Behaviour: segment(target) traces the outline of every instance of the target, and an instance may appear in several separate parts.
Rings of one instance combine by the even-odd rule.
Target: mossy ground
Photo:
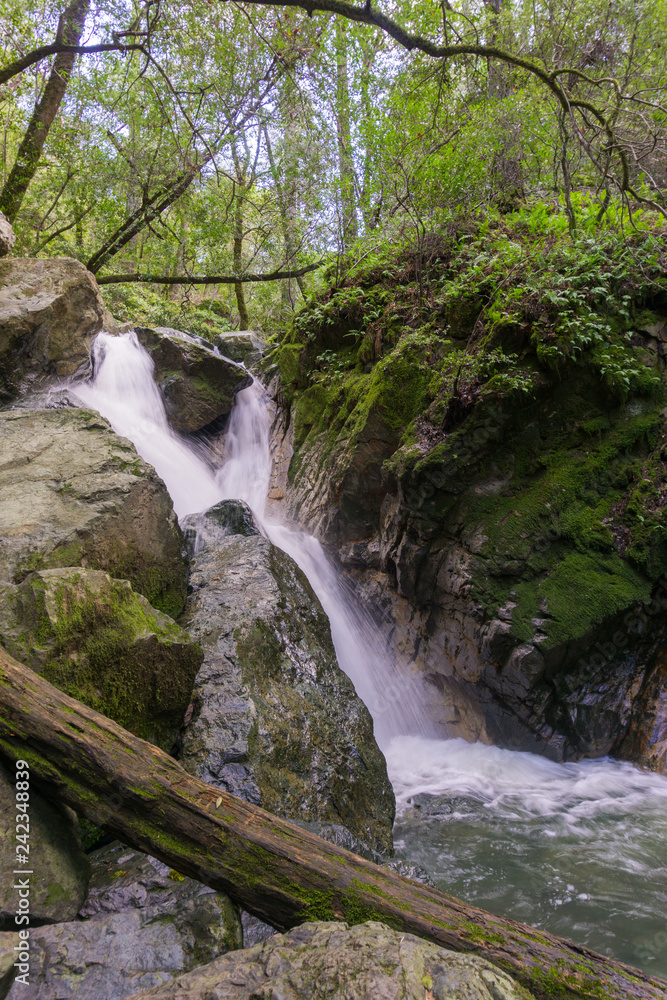
[[[549,645],[582,635],[619,609],[648,599],[652,584],[667,572],[667,520],[663,516],[667,485],[667,465],[663,459],[665,393],[662,350],[654,335],[667,311],[667,241],[662,233],[644,233],[630,241],[610,231],[597,238],[542,237],[511,216],[504,220],[471,222],[428,237],[422,254],[400,249],[355,267],[300,312],[275,354],[293,406],[296,450],[290,472],[293,480],[315,459],[340,484],[370,434],[384,439],[392,453],[384,462],[385,492],[400,492],[421,541],[446,537],[474,544],[477,562],[471,591],[489,616],[511,595],[516,605],[511,630],[521,641],[533,634],[532,618],[541,617]]]

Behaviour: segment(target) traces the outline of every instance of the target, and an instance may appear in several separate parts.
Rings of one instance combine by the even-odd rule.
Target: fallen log
[[[150,853],[180,872],[224,892],[252,914],[284,930],[306,921],[338,919],[353,924],[374,919],[456,950],[477,952],[512,975],[540,1000],[667,998],[667,983],[560,938],[470,906],[446,894],[388,871],[193,777],[165,753],[64,694],[0,649],[0,753],[12,767],[18,758],[28,762],[33,782],[130,846]]]

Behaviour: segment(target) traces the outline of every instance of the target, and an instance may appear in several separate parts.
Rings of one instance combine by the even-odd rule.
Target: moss
[[[297,380],[299,372],[299,356],[302,350],[302,345],[299,343],[283,343],[274,353],[273,358],[277,364],[280,372],[282,383],[289,397],[292,392],[294,384]]]
[[[86,817],[78,815],[79,833],[82,845],[85,851],[90,851],[104,835],[103,831]]]
[[[227,393],[214,383],[204,376],[190,376],[189,381],[192,387],[198,395],[205,401],[216,407],[222,398],[226,399]]]
[[[203,655],[173,621],[157,613],[135,594],[127,581],[118,581],[97,573],[87,576],[85,571],[70,570],[63,576],[38,575],[30,577],[20,588],[19,627],[12,632],[11,650],[57,687],[144,738],[169,750],[188,703],[193,680]]]
[[[69,898],[65,889],[58,882],[50,882],[46,895],[43,902],[48,906],[62,902],[68,902]]]
[[[542,628],[546,630],[548,638],[545,647],[584,637],[592,628],[626,608],[650,600],[651,583],[614,553],[608,556],[583,554],[578,552],[567,552],[544,577],[517,584],[516,607],[513,614],[513,632],[519,639],[531,639],[535,631],[529,620],[533,618],[550,619]]]

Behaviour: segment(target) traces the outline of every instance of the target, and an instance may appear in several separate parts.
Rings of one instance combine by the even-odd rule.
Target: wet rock
[[[106,309],[94,278],[79,261],[68,258],[52,259],[13,258],[0,260],[0,404],[13,400],[27,390],[70,375],[87,367],[92,339],[104,328],[115,333],[116,327]]]
[[[0,580],[20,583],[32,570],[80,565],[92,569],[103,569],[115,577],[125,579],[155,607],[174,617],[181,612],[185,595],[186,569],[182,538],[166,488],[153,469],[141,460],[130,442],[114,434],[106,420],[86,410],[63,409],[43,411],[7,411],[0,414]]]
[[[190,700],[193,682],[203,658],[200,648],[167,616],[155,610],[142,595],[136,594],[128,581],[113,579],[103,571],[84,570],[77,567],[32,572],[20,585],[0,584],[0,642],[12,656],[76,699],[116,721],[135,734],[168,751],[174,743]]]
[[[276,929],[250,914],[245,911],[241,911],[241,917],[243,932],[243,948],[249,948],[266,940],[277,933]]]
[[[218,335],[215,342],[221,354],[252,369],[261,359],[266,348],[266,343],[255,331],[249,330],[247,331],[232,331]]]
[[[17,952],[14,950],[20,941],[18,933],[4,932],[0,931],[0,1000],[5,1000],[14,980],[15,974],[18,970],[14,966],[16,959]]]
[[[398,933],[379,923],[370,922],[349,928],[342,923],[308,923],[285,934],[280,934],[253,948],[225,956],[169,984],[135,994],[131,1000],[246,1000],[252,997],[288,997],[292,1000],[366,1000],[372,996],[386,1000],[423,1000],[430,995],[435,1000],[529,1000],[530,994],[506,974],[479,957],[452,952],[409,934]]]
[[[541,753],[560,761],[615,753],[658,770],[666,769],[667,674],[655,668],[657,648],[665,643],[664,607],[655,611],[667,565],[667,551],[659,521],[666,465],[651,450],[664,433],[665,416],[660,399],[637,398],[612,404],[604,387],[583,368],[573,368],[560,380],[540,368],[540,389],[531,402],[531,413],[504,396],[479,401],[445,432],[425,405],[403,446],[396,441],[393,414],[382,398],[385,361],[378,362],[365,383],[358,382],[358,401],[334,413],[339,398],[306,370],[316,333],[311,330],[285,392],[293,397],[284,409],[295,447],[283,505],[337,553],[364,600],[379,594],[387,629],[402,660],[416,667],[431,686],[429,721],[443,734]],[[425,366],[408,366],[405,379],[418,379]]]
[[[91,855],[92,873],[89,897],[77,920],[31,930],[31,985],[15,984],[9,994],[11,1000],[119,1000],[138,990],[164,983],[227,952],[241,947],[241,926],[237,909],[227,897],[175,872],[157,860],[116,843]]]
[[[252,379],[243,368],[216,354],[211,348],[188,334],[167,328],[151,329],[137,326],[136,333],[140,343],[149,353],[155,366],[154,377],[161,391],[169,421],[176,431],[186,433],[197,431],[230,413],[236,392],[250,384]]]
[[[624,756],[654,770],[667,773],[667,652],[662,641],[654,656],[649,662],[644,681],[632,700],[632,714],[627,734],[621,748]]]
[[[375,850],[390,854],[394,800],[383,757],[374,740],[371,717],[336,661],[328,621],[305,577],[291,559],[262,536],[229,534],[230,519],[224,509],[237,510],[239,503],[225,501],[205,514],[185,519],[186,527],[200,530],[201,543],[196,550],[190,581],[192,588],[181,623],[204,648],[205,659],[195,684],[193,717],[184,734],[181,761],[185,768],[205,780],[287,818],[338,823]]]
[[[12,251],[15,244],[16,236],[10,223],[2,212],[0,212],[0,258],[9,255]]]
[[[32,786],[29,792],[28,844],[30,864],[23,866],[32,872],[27,878],[29,882],[31,924],[73,920],[85,900],[90,876],[90,864],[82,849],[76,826],[76,818],[70,810],[50,802]],[[22,876],[14,873],[23,867],[17,861],[16,789],[8,771],[0,767],[0,928],[6,931],[13,930],[18,903],[18,892],[14,885]]]

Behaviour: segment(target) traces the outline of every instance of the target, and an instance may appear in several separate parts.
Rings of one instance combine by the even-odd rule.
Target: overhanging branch
[[[266,274],[249,273],[233,275],[219,275],[197,276],[186,275],[172,276],[167,275],[127,274],[110,275],[96,278],[98,285],[134,282],[171,285],[201,284],[205,285],[216,284],[230,284],[260,282],[298,278],[316,270],[325,262],[320,261],[298,269],[278,270]]]
[[[55,54],[63,54],[67,53],[83,55],[114,51],[124,52],[141,50],[145,47],[139,43],[106,43],[90,46],[84,46],[70,45],[57,42],[42,46],[8,64],[0,70],[0,85],[5,83],[31,66]]]

